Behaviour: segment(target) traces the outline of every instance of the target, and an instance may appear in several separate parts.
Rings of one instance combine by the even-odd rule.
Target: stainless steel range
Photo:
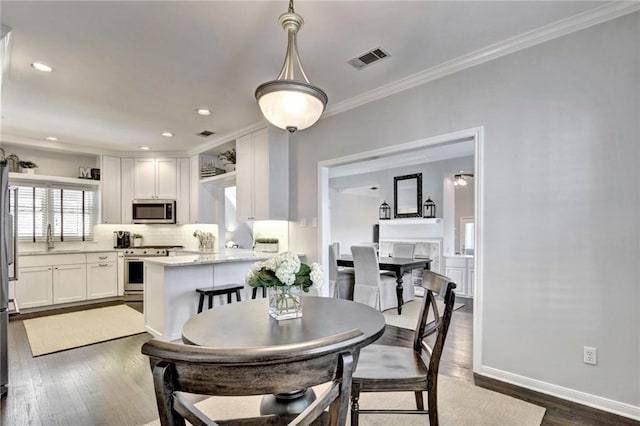
[[[126,301],[142,301],[144,293],[144,258],[151,257],[155,257],[168,256],[169,250],[182,248],[182,246],[170,245],[153,245],[149,246],[131,247],[124,250],[124,296]]]

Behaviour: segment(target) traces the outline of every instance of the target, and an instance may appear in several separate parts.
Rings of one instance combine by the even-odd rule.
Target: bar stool
[[[214,288],[202,288],[196,289],[196,292],[200,294],[198,308],[198,313],[202,313],[204,301],[205,296],[208,296],[208,308],[211,309],[213,305],[213,297],[217,295],[227,295],[227,303],[232,303],[231,295],[235,293],[236,301],[240,302],[241,300],[240,292],[244,287],[244,285],[238,284],[228,284],[226,285],[218,286]]]
[[[258,288],[261,288],[262,290],[262,298],[267,297],[267,287],[263,286],[259,286],[261,287],[253,287],[252,290],[252,299],[256,299],[257,295]]]

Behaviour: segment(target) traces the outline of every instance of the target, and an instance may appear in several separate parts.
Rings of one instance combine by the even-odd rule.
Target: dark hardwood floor
[[[8,396],[3,397],[1,403],[0,425],[12,426],[33,425],[83,425],[142,425],[157,418],[152,379],[147,358],[140,353],[140,346],[152,336],[143,334],[33,358],[21,318],[13,318],[9,325],[9,357],[10,387]],[[472,300],[458,299],[466,305],[455,311],[441,362],[440,373],[496,390],[546,407],[547,411],[542,425],[627,425],[639,423],[509,385],[479,377],[475,378],[472,371]],[[411,332],[388,326],[378,343],[411,345]],[[141,303],[130,303],[135,309],[142,311]]]

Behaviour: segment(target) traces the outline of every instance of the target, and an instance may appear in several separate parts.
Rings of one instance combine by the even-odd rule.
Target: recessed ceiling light
[[[139,149],[142,150],[151,150],[151,147],[147,146],[140,146]]]
[[[199,115],[208,116],[212,114],[211,110],[207,108],[197,108],[196,111]]]
[[[52,72],[53,70],[54,69],[50,66],[46,64],[39,62],[34,62],[29,65],[35,69],[42,72]]]
[[[174,136],[175,135],[171,132],[166,131],[161,133],[162,136],[167,137],[169,138]]]
[[[50,141],[58,141],[58,138],[56,137],[51,136],[47,136],[46,138],[45,136],[45,140]]]

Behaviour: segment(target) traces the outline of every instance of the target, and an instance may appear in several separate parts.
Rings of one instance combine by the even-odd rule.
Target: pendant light
[[[293,0],[290,0],[288,11],[279,17],[279,22],[288,36],[288,45],[283,66],[276,80],[269,81],[262,84],[255,90],[255,96],[259,106],[265,118],[275,126],[292,132],[305,129],[316,123],[324,111],[328,98],[324,91],[310,83],[302,67],[297,48],[297,33],[304,23],[303,18],[294,12]]]

